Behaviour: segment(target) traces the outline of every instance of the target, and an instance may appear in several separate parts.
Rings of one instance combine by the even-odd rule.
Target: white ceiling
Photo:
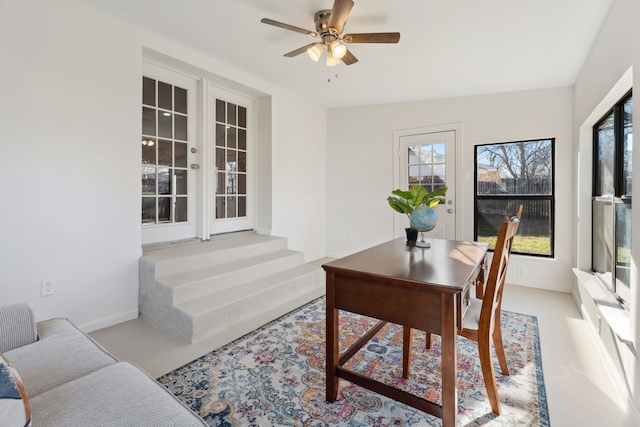
[[[314,41],[305,35],[260,23],[264,17],[314,31],[313,15],[319,10],[332,8],[332,0],[81,0],[86,3],[149,31],[186,45],[322,105],[332,107],[386,103],[567,86],[573,85],[614,0],[356,0],[345,27],[345,33],[398,31],[402,34],[399,44],[350,44],[349,49],[360,60],[355,65],[327,67],[322,60],[316,64],[305,54],[287,59],[284,54]]]

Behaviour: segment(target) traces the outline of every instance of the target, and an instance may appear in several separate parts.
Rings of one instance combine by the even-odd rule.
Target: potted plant
[[[393,196],[389,196],[387,200],[391,208],[400,213],[406,214],[410,221],[410,226],[406,228],[407,240],[416,242],[419,231],[411,226],[411,213],[417,208],[421,206],[433,207],[440,203],[444,203],[445,199],[445,195],[448,188],[444,187],[428,193],[425,188],[419,185],[411,186],[410,191],[405,191],[398,189],[392,191]]]

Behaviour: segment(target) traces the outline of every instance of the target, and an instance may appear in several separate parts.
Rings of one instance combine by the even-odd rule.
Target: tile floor
[[[625,410],[599,356],[593,340],[572,297],[568,294],[517,286],[508,286],[504,294],[503,309],[537,316],[539,325],[544,376],[547,394],[551,427],[627,427],[638,426],[632,415]],[[263,316],[249,324],[229,330],[222,336],[218,336],[196,344],[186,344],[173,339],[151,326],[141,318],[91,333],[93,337],[107,349],[121,359],[133,361],[156,378],[252,330],[266,322],[299,306],[306,301],[295,301],[290,306]]]

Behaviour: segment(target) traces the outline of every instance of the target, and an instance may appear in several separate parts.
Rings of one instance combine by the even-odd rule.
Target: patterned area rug
[[[441,426],[441,420],[420,411],[341,380],[337,401],[331,404],[325,401],[325,301],[323,296],[236,340],[159,378],[160,382],[206,420],[209,425],[219,427],[246,426]],[[476,344],[458,336],[459,413],[458,426],[549,426],[549,421],[540,355],[537,319],[531,316],[508,312],[502,312],[503,338],[511,377],[502,376],[497,361],[494,357],[502,414],[497,416],[491,412],[482,377]],[[440,403],[440,337],[434,334],[431,349],[425,349],[425,333],[416,332],[413,345],[414,357],[409,381],[402,378],[402,328],[394,324],[388,324],[345,365],[350,369],[435,402]],[[341,311],[340,322],[341,352],[378,321]]]

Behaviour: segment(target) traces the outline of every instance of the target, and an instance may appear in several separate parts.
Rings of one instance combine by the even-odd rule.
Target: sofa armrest
[[[0,352],[6,352],[11,350],[37,341],[37,332],[35,316],[33,312],[27,304],[22,303],[6,306],[0,306]]]

